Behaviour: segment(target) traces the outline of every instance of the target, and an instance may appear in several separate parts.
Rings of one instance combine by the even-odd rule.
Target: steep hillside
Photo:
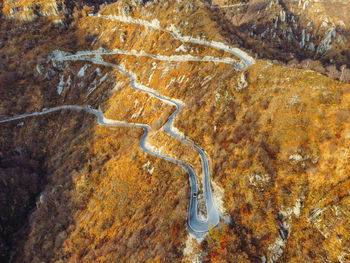
[[[332,77],[336,76],[340,80],[350,82],[350,54],[349,43],[350,39],[349,28],[350,22],[348,14],[350,10],[349,2],[334,0],[321,1],[305,0],[296,1],[272,0],[230,1],[220,0],[213,0],[210,9],[214,19],[219,20],[218,24],[231,40],[247,48],[254,50],[257,56],[261,58],[275,59],[286,62],[296,63],[305,60],[302,66],[328,74]],[[312,61],[309,59],[322,61],[323,66]]]
[[[26,190],[34,183],[33,191],[20,194],[10,206],[23,220],[12,227],[1,217],[0,256],[12,262],[306,262],[346,262],[350,260],[349,199],[350,85],[333,80],[315,71],[274,64],[266,60],[254,60],[249,53],[229,44],[228,34],[242,44],[243,27],[235,34],[222,28],[213,16],[219,10],[199,1],[119,1],[99,6],[94,1],[73,3],[50,1],[51,12],[42,13],[47,1],[4,1],[0,27],[0,160],[0,188],[9,190],[10,197],[13,182],[2,170],[13,169],[24,178],[32,178],[18,185]],[[220,222],[205,222],[206,215],[210,215],[220,212]],[[196,216],[206,229],[198,232],[191,223]],[[205,161],[209,162],[209,184],[206,183]],[[213,209],[206,212],[210,197],[212,192]],[[27,209],[18,209],[18,202],[23,202]],[[18,165],[18,152],[25,161]],[[195,189],[193,179],[198,182],[199,191]],[[198,200],[198,208],[191,208]]]

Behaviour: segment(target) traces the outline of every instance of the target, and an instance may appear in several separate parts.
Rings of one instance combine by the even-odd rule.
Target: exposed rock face
[[[350,128],[350,85],[330,79],[314,71],[273,64],[269,61],[253,59],[240,50],[234,55],[226,51],[236,48],[228,44],[229,26],[224,31],[213,17],[214,11],[200,1],[118,1],[95,9],[77,4],[76,10],[62,2],[62,10],[47,16],[37,15],[31,23],[20,14],[26,5],[11,17],[6,6],[15,5],[5,0],[0,25],[0,100],[0,120],[23,113],[38,112],[62,105],[90,106],[101,110],[108,119],[149,125],[148,147],[155,152],[186,162],[201,176],[201,164],[197,151],[164,133],[162,128],[175,108],[156,97],[131,87],[136,83],[154,93],[180,101],[183,106],[174,124],[178,132],[203,149],[208,156],[215,202],[222,213],[222,219],[218,227],[211,228],[201,244],[188,237],[186,222],[190,189],[187,173],[179,166],[148,154],[140,149],[139,142],[144,130],[130,127],[104,127],[97,124],[94,116],[82,111],[65,110],[0,124],[0,151],[10,152],[17,148],[29,153],[32,159],[41,160],[47,176],[45,187],[36,195],[38,189],[26,189],[31,197],[36,196],[37,206],[30,215],[23,242],[16,243],[17,253],[13,253],[13,262],[187,262],[195,260],[205,262],[346,262],[350,260],[349,204]],[[233,11],[233,22],[238,32],[230,37],[239,42],[255,22],[265,21],[267,26],[259,23],[247,44],[259,34],[256,44],[263,38],[266,44],[256,47],[269,52],[266,46],[288,43],[288,35],[282,37],[284,28],[299,38],[291,40],[294,54],[309,54],[327,57],[337,44],[346,51],[346,46],[336,42],[340,34],[336,23],[324,30],[326,38],[319,38],[315,28],[307,30],[307,22],[291,22],[298,18],[285,10],[299,6],[295,3],[252,1]],[[26,166],[19,172],[27,180],[13,180],[14,185],[39,184],[37,173]],[[301,0],[298,17],[307,17],[307,7],[312,5]],[[65,27],[54,22],[62,16]],[[309,49],[311,41],[315,44],[314,51]],[[215,4],[235,4],[211,1]],[[329,72],[338,70],[330,67]],[[346,67],[342,71],[346,77]]]
[[[18,1],[8,0],[4,0],[2,4],[2,12],[5,17],[9,19],[16,19],[16,20],[32,22],[40,17],[44,17],[56,24],[61,24],[64,22],[65,18],[69,18],[69,15],[73,13],[74,7],[78,7],[81,8],[85,5],[90,7],[94,7],[95,12],[99,9],[100,5],[112,3],[118,0],[78,0],[74,1],[66,0],[26,0]],[[148,1],[142,1],[143,4]]]
[[[63,0],[55,1],[57,0],[29,1],[19,1],[5,0],[3,4],[3,15],[7,18],[17,19],[17,20],[30,22],[40,17],[45,17],[49,19],[55,23],[62,23],[65,15],[68,11],[65,4]]]
[[[294,57],[300,60],[307,58],[321,59],[325,63],[334,63],[339,67],[345,63],[350,69],[350,52],[349,45],[350,37],[349,33],[350,21],[348,15],[350,8],[347,2],[335,0],[329,1],[324,1],[302,0],[298,1],[270,0],[252,0],[236,4],[240,2],[235,0],[233,5],[230,5],[229,1],[212,1],[212,11],[219,17],[223,19],[221,25],[234,31],[238,31],[245,43],[241,43],[255,50],[259,56],[288,61]]]

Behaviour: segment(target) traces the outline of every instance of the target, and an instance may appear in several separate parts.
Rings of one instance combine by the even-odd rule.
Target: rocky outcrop
[[[18,1],[4,0],[2,12],[6,18],[16,19],[22,21],[26,21],[30,22],[33,21],[39,17],[44,17],[57,24],[63,23],[63,19],[68,12],[64,0],[55,1],[57,0],[43,1]]]
[[[321,59],[324,64],[336,64],[339,70],[341,65],[345,64],[350,68],[349,60],[350,56],[349,43],[350,39],[349,30],[350,20],[346,14],[349,12],[349,6],[343,1],[315,1],[303,0],[297,1],[271,0],[263,0],[259,1],[251,0],[229,6],[228,1],[213,1],[211,8],[215,15],[222,18],[221,25],[226,28],[231,28],[233,33],[238,31],[244,41],[241,45],[252,48],[256,52],[258,56],[271,59],[279,59],[283,61],[288,61],[294,58],[301,60],[308,58],[315,59]]]

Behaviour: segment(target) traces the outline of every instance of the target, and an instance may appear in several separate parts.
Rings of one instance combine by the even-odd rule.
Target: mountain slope
[[[347,14],[349,10],[348,2],[335,0],[327,1],[316,1],[302,0],[298,1],[268,0],[236,1],[232,4],[228,1],[214,0],[209,7],[213,18],[219,21],[218,25],[232,41],[252,50],[261,58],[275,59],[293,64],[303,61],[300,66],[326,73],[331,77],[335,77],[346,82],[350,82],[349,47],[349,18]],[[321,61],[322,63],[316,62],[311,60]]]
[[[97,15],[88,6],[62,15],[62,23],[55,23],[55,18],[39,16],[25,22],[19,14],[10,17],[4,6],[1,24],[1,71],[0,86],[1,98],[0,119],[64,105],[90,106],[101,110],[107,119],[150,125],[148,147],[155,152],[185,162],[192,167],[201,181],[201,161],[197,152],[187,144],[168,135],[162,128],[176,108],[146,92],[134,89],[130,76],[147,91],[152,91],[184,104],[174,123],[176,129],[204,151],[209,160],[211,184],[215,204],[221,214],[221,224],[210,229],[202,242],[191,241],[186,226],[190,196],[190,186],[187,172],[180,166],[148,154],[138,146],[144,130],[130,127],[105,127],[98,124],[95,116],[83,111],[64,110],[1,124],[0,150],[8,153],[17,147],[35,160],[40,160],[47,185],[37,198],[36,208],[29,216],[21,242],[13,244],[13,262],[171,262],[198,260],[205,262],[253,262],[348,261],[349,217],[348,169],[350,161],[347,150],[349,146],[350,86],[330,79],[314,71],[273,64],[268,61],[252,59],[248,54],[229,45],[217,23],[211,19],[212,11],[200,1],[153,1],[146,2],[119,1],[101,7]],[[201,189],[198,196],[199,216],[206,216]]]

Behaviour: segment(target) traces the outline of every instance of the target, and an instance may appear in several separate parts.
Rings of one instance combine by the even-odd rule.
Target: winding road
[[[184,43],[189,43],[201,45],[210,47],[227,52],[241,59],[241,61],[237,66],[238,69],[241,70],[255,63],[254,59],[241,49],[232,47],[221,42],[215,41],[210,41],[190,36],[185,36],[181,35],[175,27],[171,25],[167,28],[162,28],[158,20],[154,18],[151,22],[146,20],[141,19],[123,15],[105,15],[98,14],[89,17],[92,18],[96,18],[114,21],[117,21],[123,23],[130,23],[169,33],[171,35],[176,39]]]
[[[143,20],[116,16],[109,17],[95,16],[100,18],[113,19],[122,22],[139,24],[170,33],[173,37],[183,42],[187,42],[212,47],[229,53],[238,57],[242,60],[239,62],[231,58],[224,58],[206,57],[202,58],[189,55],[181,55],[171,56],[155,55],[134,51],[125,51],[117,49],[110,51],[101,50],[91,51],[80,51],[75,54],[72,54],[60,51],[54,51],[49,58],[53,61],[87,61],[96,64],[112,67],[129,78],[131,88],[147,94],[160,100],[163,102],[176,107],[176,108],[162,128],[164,132],[176,139],[196,150],[200,157],[202,166],[202,171],[203,193],[206,204],[207,216],[206,220],[202,220],[198,218],[197,205],[197,197],[199,190],[195,173],[192,167],[184,162],[155,152],[146,147],[146,143],[150,128],[147,124],[132,123],[105,118],[101,110],[93,109],[89,106],[65,105],[43,110],[44,111],[24,114],[11,117],[0,120],[0,124],[21,119],[43,115],[62,110],[85,111],[96,116],[99,125],[108,126],[129,127],[142,128],[144,132],[139,142],[140,148],[147,153],[157,157],[181,166],[186,170],[189,176],[191,191],[188,215],[188,231],[196,237],[201,237],[203,233],[207,232],[210,226],[216,226],[219,222],[220,218],[220,214],[215,205],[213,199],[210,184],[210,172],[208,160],[204,151],[199,147],[189,140],[173,126],[174,121],[178,113],[186,105],[179,100],[166,97],[157,93],[156,91],[137,82],[134,74],[127,71],[119,65],[113,64],[106,62],[102,59],[101,55],[108,55],[117,54],[137,56],[146,56],[155,60],[170,61],[199,61],[234,64],[237,70],[241,70],[250,65],[256,62],[244,52],[236,48],[232,48],[222,43],[213,41],[209,41],[180,35],[168,29],[163,29],[156,23]],[[95,54],[95,58],[90,56]]]
[[[105,118],[101,110],[100,109],[96,110],[88,106],[64,105],[44,110],[40,112],[36,112],[19,115],[13,117],[2,119],[0,120],[0,124],[23,119],[31,117],[35,117],[44,115],[58,111],[63,110],[85,111],[96,116],[99,125],[111,127],[129,127],[142,128],[144,132],[139,142],[140,148],[147,153],[152,155],[182,166],[186,170],[189,175],[191,191],[191,196],[190,200],[188,222],[189,230],[194,236],[198,236],[198,234],[208,231],[210,225],[214,226],[219,223],[219,213],[213,203],[212,195],[210,186],[209,169],[208,162],[204,152],[197,146],[195,148],[200,154],[202,162],[203,181],[205,186],[204,189],[204,195],[206,200],[207,210],[207,220],[205,221],[200,220],[197,215],[197,198],[193,197],[194,193],[198,193],[199,189],[197,183],[196,175],[192,167],[191,167],[184,162],[164,155],[159,154],[146,147],[146,143],[150,128],[147,124],[132,123]],[[175,118],[180,109],[180,105],[172,101],[168,102],[178,106],[176,110],[170,117],[163,127],[164,131],[175,138],[185,141],[182,136],[174,132],[173,133],[172,125]],[[188,141],[186,141],[187,144],[194,145]]]
[[[110,51],[102,48],[93,51],[79,51],[75,54],[65,55],[63,60],[80,60],[81,56],[102,55],[123,55],[141,57],[146,57],[154,59],[154,60],[172,62],[210,62],[219,63],[232,64],[236,66],[240,64],[238,61],[232,58],[228,57],[223,58],[219,58],[211,56],[200,57],[186,54],[187,55],[173,55],[169,56],[163,55],[157,55],[146,53],[142,51],[135,51],[137,50],[127,51],[121,50],[116,48]]]
[[[147,148],[145,143],[149,133],[149,129],[148,125],[134,124],[129,125],[132,127],[139,127],[144,129],[144,133],[140,140],[140,147],[146,152],[155,156],[182,166],[188,173],[190,182],[191,192],[189,208],[188,221],[189,231],[193,234],[207,232],[210,226],[216,226],[219,222],[220,219],[219,212],[214,204],[210,184],[210,174],[208,160],[203,150],[188,140],[174,128],[173,124],[177,115],[184,105],[181,101],[168,98],[159,94],[155,91],[141,84],[137,83],[133,75],[123,69],[118,65],[113,64],[106,62],[101,58],[91,58],[83,55],[79,57],[75,56],[72,60],[78,60],[89,61],[96,64],[112,67],[129,78],[131,88],[145,93],[162,101],[163,102],[176,107],[175,111],[169,118],[162,128],[165,132],[174,138],[188,145],[196,150],[200,156],[202,165],[202,172],[203,192],[204,198],[206,202],[207,218],[205,221],[199,219],[197,211],[197,198],[193,195],[198,194],[199,190],[195,173],[192,167],[182,161],[163,155],[154,152]],[[63,61],[72,59],[71,55],[56,57],[52,56],[51,59],[59,61]],[[116,125],[120,125],[119,121],[108,120],[107,123]],[[105,124],[106,122],[101,123],[99,120],[99,124]],[[123,126],[127,125],[123,121]]]

